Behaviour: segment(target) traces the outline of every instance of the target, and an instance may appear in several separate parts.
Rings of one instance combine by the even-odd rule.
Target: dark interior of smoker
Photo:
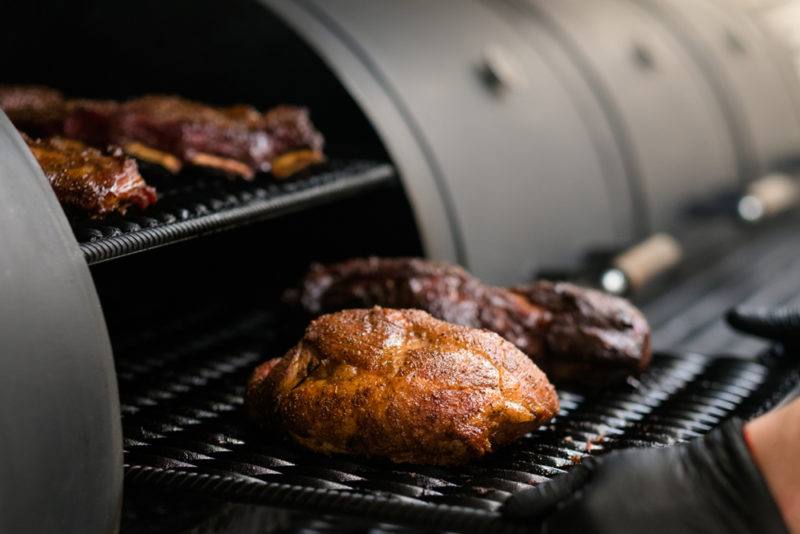
[[[230,2],[140,2],[134,6],[100,2],[86,2],[78,6],[48,5],[48,17],[36,16],[41,6],[16,4],[8,18],[20,22],[3,35],[4,49],[25,48],[21,54],[3,54],[3,77],[6,82],[43,84],[58,88],[68,96],[123,99],[153,93],[175,94],[214,104],[248,103],[263,110],[280,103],[308,106],[317,127],[326,135],[326,153],[331,163],[325,168],[307,172],[282,192],[291,191],[311,175],[327,173],[330,167],[345,175],[351,161],[385,164],[389,160],[376,134],[356,104],[321,60],[263,7],[253,2],[237,0]],[[413,217],[394,173],[358,200],[345,200],[339,205],[310,209],[319,198],[292,206],[303,213],[241,228],[196,242],[190,241],[128,259],[95,266],[93,271],[106,315],[114,332],[130,323],[129,316],[143,317],[164,311],[166,317],[179,315],[182,306],[188,309],[219,300],[237,308],[243,300],[268,303],[313,260],[335,260],[358,254],[383,253],[420,254],[421,250]],[[262,175],[255,185],[238,183],[192,169],[174,177],[146,165],[142,173],[164,193],[203,180],[217,186],[196,192],[183,208],[191,210],[201,203],[205,212],[215,212],[214,195],[278,186]],[[113,225],[119,218],[106,221],[72,220],[80,243],[91,242],[93,229]],[[151,310],[157,300],[159,311]]]
[[[397,523],[493,530],[514,529],[499,522],[495,511],[509,493],[561,473],[580,457],[623,446],[665,444],[699,435],[731,415],[751,416],[776,402],[797,377],[798,365],[770,351],[760,361],[712,360],[679,352],[660,356],[642,382],[602,393],[563,389],[561,413],[555,423],[485,461],[456,470],[323,457],[302,451],[276,436],[257,435],[239,413],[241,391],[249,370],[261,359],[281,354],[303,326],[281,305],[280,295],[312,261],[329,261],[364,255],[421,255],[422,250],[411,209],[396,175],[376,186],[335,201],[296,202],[292,210],[223,232],[92,265],[92,271],[114,345],[121,393],[125,441],[126,493],[122,532],[175,532],[205,523],[208,532],[225,531],[240,517],[267,515],[278,531],[341,530],[312,513],[341,513]],[[42,18],[35,3],[16,3],[7,19],[21,22],[1,36],[2,54],[2,82],[31,82],[55,86],[69,96],[124,98],[147,93],[172,93],[216,104],[250,103],[262,109],[281,102],[307,105],[325,138],[332,165],[346,168],[351,160],[391,163],[373,127],[332,73],[313,52],[262,7],[246,0],[161,2],[150,0],[134,4],[109,2],[53,3]],[[791,286],[797,246],[785,247],[785,226],[779,221],[760,234],[736,237],[737,252],[696,262],[705,266],[703,289],[732,304],[756,294],[767,276],[776,286]],[[676,349],[690,345],[689,336],[716,336],[708,345],[724,351],[719,321],[710,321],[686,272],[667,300],[652,296],[640,302],[654,319],[655,332]],[[667,323],[677,310],[697,317],[699,326],[682,332]],[[163,192],[193,176],[158,177],[150,170]],[[302,511],[294,513],[248,507],[246,503],[263,503]],[[368,527],[351,521],[353,532]],[[753,344],[747,350],[762,351],[765,346]],[[205,210],[216,209],[207,198]]]

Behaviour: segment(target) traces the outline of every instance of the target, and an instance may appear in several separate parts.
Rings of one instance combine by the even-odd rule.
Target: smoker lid
[[[423,243],[428,254],[444,260],[465,263],[464,244],[454,217],[453,208],[447,197],[434,157],[421,138],[422,133],[408,122],[407,109],[398,105],[396,93],[371,60],[351,37],[311,10],[311,5],[306,2],[289,2],[281,0],[258,0],[274,12],[308,42],[336,75],[370,120],[404,180],[405,190],[411,202]]]
[[[431,245],[430,234],[449,228],[458,261],[484,280],[500,284],[519,283],[546,266],[577,267],[587,249],[624,243],[632,238],[630,184],[615,173],[605,174],[611,168],[598,151],[596,132],[588,131],[581,110],[559,74],[543,55],[493,7],[477,0],[463,1],[455,11],[443,3],[415,1],[364,4],[355,0],[315,1],[291,3],[276,1],[267,2],[325,57],[372,119],[394,161],[410,197],[429,256],[451,260],[444,248]],[[399,153],[407,141],[423,154],[427,173],[414,172],[407,166],[420,158]],[[411,132],[411,138],[398,135],[401,128]],[[438,224],[431,217],[444,218],[446,225]],[[559,220],[558,231],[553,231],[552,221]],[[361,84],[362,75],[371,82]]]
[[[702,72],[683,44],[646,10],[634,3],[622,0],[599,0],[587,3],[576,0],[553,1],[525,0],[563,42],[565,49],[574,50],[576,62],[582,65],[587,77],[593,82],[598,95],[607,95],[610,112],[618,116],[616,123],[625,130],[631,153],[635,156],[640,181],[654,230],[673,229],[695,203],[734,191],[738,186],[735,147],[718,101]]]
[[[50,186],[22,140],[5,115],[0,112],[0,303],[0,362],[0,430],[0,532],[66,532],[107,533],[115,530],[122,496],[121,455],[122,448],[117,387],[110,345],[100,306],[88,268]]]
[[[753,179],[794,157],[800,146],[800,90],[792,66],[780,60],[787,53],[778,46],[772,46],[767,33],[752,20],[733,2],[718,3],[713,0],[641,0],[641,4],[648,8],[685,41],[712,84],[731,121],[731,130],[737,139],[738,155],[746,179]]]

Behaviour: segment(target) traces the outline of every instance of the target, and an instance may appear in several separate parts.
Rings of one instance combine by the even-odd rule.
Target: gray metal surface
[[[720,3],[710,0],[631,0],[647,7],[688,44],[704,67],[703,71],[718,88],[718,94],[731,115],[740,143],[739,154],[746,157],[745,171],[751,179],[798,154],[800,147],[800,119],[796,111],[796,101],[800,96],[800,91],[787,85],[784,71],[792,67],[781,67],[776,51],[757,26],[748,21],[747,16],[739,10],[735,2]]]
[[[329,60],[345,85],[352,88],[357,98],[378,98],[358,92],[366,64],[393,99],[439,177],[440,190],[452,210],[452,220],[463,239],[463,261],[476,275],[496,283],[510,283],[527,279],[537,267],[575,263],[588,248],[605,245],[630,233],[630,198],[614,198],[603,172],[603,161],[580,113],[558,76],[523,36],[485,4],[474,0],[367,2],[356,0],[303,0],[295,4],[274,0],[268,4],[285,16]],[[430,190],[431,178],[403,168],[404,160],[392,148],[395,141],[386,129],[398,112],[392,110],[388,117],[376,112],[369,112],[393,155],[421,219],[432,208],[421,203],[420,187]],[[351,47],[338,55],[332,50],[343,47],[333,39],[323,43],[318,34],[332,32]],[[294,6],[302,6],[318,20],[302,20]],[[354,66],[353,49],[363,63]],[[429,248],[430,256],[441,257],[440,251]],[[423,233],[433,231],[423,222]]]
[[[422,240],[428,255],[446,260],[464,263],[463,239],[455,220],[455,214],[435,159],[426,145],[420,142],[420,133],[409,119],[407,110],[399,105],[392,87],[376,68],[371,57],[347,35],[307,8],[306,2],[289,0],[260,0],[293,28],[324,60],[368,116],[401,175],[415,214]]]
[[[623,204],[627,199],[630,203],[630,210],[616,211],[611,215],[618,217],[615,221],[616,227],[620,227],[620,240],[624,241],[632,236],[636,240],[644,239],[648,233],[646,213],[635,162],[629,150],[630,140],[625,137],[625,130],[612,122],[618,117],[609,111],[609,103],[603,99],[607,96],[597,92],[568,52],[546,27],[543,21],[530,10],[526,0],[483,0],[485,4],[497,10],[538,52],[562,82],[568,95],[576,107],[592,140],[601,165],[599,170],[608,186],[613,198]],[[624,226],[632,223],[632,228]]]
[[[86,264],[57,201],[40,169],[6,116],[0,112],[0,533],[108,534],[117,530],[122,494],[122,454],[119,403],[110,345],[99,303]]]
[[[598,91],[610,95],[614,113],[618,113],[637,164],[654,230],[668,229],[684,217],[690,203],[736,187],[738,183],[734,141],[729,134],[723,112],[701,69],[682,44],[647,11],[625,0],[593,0],[589,2],[578,0],[527,0],[580,64]]]
[[[714,3],[722,9],[730,9],[730,15],[738,19],[740,25],[745,26],[762,37],[762,42],[767,51],[772,63],[776,66],[778,72],[781,76],[791,97],[792,107],[797,115],[800,116],[800,80],[798,76],[797,63],[793,56],[793,49],[786,41],[786,35],[782,35],[768,21],[763,19],[761,11],[754,6],[752,2],[743,0],[705,0]],[[767,7],[765,3],[762,9]]]

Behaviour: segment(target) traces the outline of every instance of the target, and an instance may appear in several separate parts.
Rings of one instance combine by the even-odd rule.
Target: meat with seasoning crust
[[[415,258],[358,258],[331,265],[313,265],[297,290],[287,292],[287,298],[312,316],[345,308],[374,306],[407,307],[425,310],[435,317],[452,323],[492,330],[513,343],[530,357],[555,380],[579,382],[600,385],[623,380],[626,376],[639,374],[649,363],[651,356],[649,327],[642,313],[623,299],[567,283],[536,282],[527,286],[508,289],[487,285],[457,266]]]
[[[302,340],[281,358],[267,361],[254,371],[247,388],[245,402],[250,416],[266,426],[286,431],[295,441],[314,451],[386,458],[394,462],[443,465],[463,463],[482,456],[521,437],[553,417],[559,409],[556,391],[536,365],[514,346],[496,334],[440,321],[419,310],[375,309],[346,310],[320,317],[309,325]]]
[[[650,328],[643,314],[627,300],[596,290],[562,282],[538,281],[527,285],[511,288],[512,292],[523,297],[530,303],[548,311],[550,316],[541,332],[545,347],[545,364],[549,377],[556,382],[572,381],[606,383],[624,381],[628,375],[638,375],[649,365],[651,358]]]

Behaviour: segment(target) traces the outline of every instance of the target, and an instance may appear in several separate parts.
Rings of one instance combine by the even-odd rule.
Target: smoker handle
[[[681,262],[684,254],[682,245],[670,235],[662,232],[654,234],[643,241],[621,252],[611,260],[611,266],[600,274],[600,286],[606,291],[613,294],[623,294],[641,289],[654,279],[673,268]]]
[[[782,214],[797,206],[800,201],[800,184],[796,176],[783,173],[772,173],[758,179],[750,184],[744,194],[739,200],[737,206],[737,214],[742,221],[749,223],[756,223],[768,218]]]

